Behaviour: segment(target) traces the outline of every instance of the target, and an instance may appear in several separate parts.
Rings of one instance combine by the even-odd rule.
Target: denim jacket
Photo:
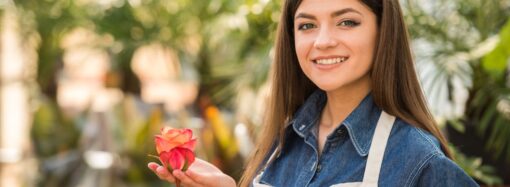
[[[350,186],[342,184],[357,184],[363,180],[368,155],[377,123],[382,112],[375,104],[372,97],[369,93],[351,114],[343,121],[341,125],[328,136],[322,152],[319,157],[318,148],[318,129],[316,125],[326,102],[326,94],[319,90],[313,93],[298,110],[286,128],[285,137],[285,142],[275,159],[261,167],[262,171],[253,182],[255,186],[299,187],[304,186]],[[427,132],[411,125],[398,118],[396,118],[390,131],[385,150],[382,151],[382,163],[379,170],[380,171],[376,185],[381,186],[460,186],[464,187],[479,186],[467,174],[441,151],[439,142],[434,136]]]

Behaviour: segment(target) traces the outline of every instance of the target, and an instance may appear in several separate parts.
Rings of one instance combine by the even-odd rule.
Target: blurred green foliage
[[[473,177],[487,184],[499,184],[504,181],[497,180],[491,176],[492,170],[480,164],[493,163],[498,169],[499,177],[504,178],[507,184],[510,177],[506,174],[510,161],[510,124],[508,99],[510,95],[509,62],[508,41],[510,22],[510,1],[506,0],[489,1],[479,0],[443,0],[431,1],[408,0],[404,1],[406,13],[406,20],[409,24],[409,29],[415,43],[418,65],[424,87],[435,115],[439,116],[443,123],[464,134],[457,143],[463,151],[476,152],[476,159],[466,157],[457,150],[458,156],[456,161]],[[479,144],[474,145],[463,142],[474,142]],[[483,144],[483,148],[469,146],[476,146]],[[452,110],[440,110],[448,107]]]
[[[26,32],[35,31],[41,39],[39,49],[38,82],[44,93],[54,96],[55,74],[59,67],[62,51],[60,44],[63,36],[75,27],[84,27],[113,38],[114,42],[99,46],[110,52],[112,60],[112,67],[123,74],[122,89],[133,91],[130,62],[134,50],[143,45],[153,42],[160,42],[177,51],[182,63],[191,65],[199,72],[202,91],[212,95],[215,101],[221,104],[232,104],[230,99],[238,86],[247,85],[257,87],[265,81],[270,61],[269,54],[273,41],[276,25],[275,21],[279,14],[278,1],[255,1],[251,0],[237,1],[220,0],[204,1],[129,0],[109,0],[101,3],[94,1],[83,0],[77,1],[63,0],[25,1],[15,1],[22,14],[21,20],[34,20],[28,23]]]
[[[482,158],[478,157],[469,157],[461,153],[459,150],[452,146],[450,147],[454,154],[455,161],[467,174],[476,179],[489,186],[502,184],[503,182],[501,178],[496,175],[496,171],[494,167],[487,165],[482,164]]]
[[[162,114],[160,106],[149,106],[150,114],[145,113],[131,104],[137,97],[129,97],[112,112],[102,114],[86,111],[70,117],[57,106],[56,89],[56,81],[63,64],[62,60],[64,51],[61,45],[65,35],[77,28],[84,28],[94,31],[105,40],[90,44],[107,51],[110,56],[111,76],[121,79],[108,86],[121,88],[125,93],[139,93],[140,84],[131,69],[130,65],[133,52],[141,46],[156,42],[171,48],[177,52],[181,65],[193,67],[199,74],[200,97],[211,98],[212,102],[209,105],[232,109],[234,102],[233,97],[239,87],[257,88],[265,81],[270,62],[269,52],[272,46],[280,5],[275,1],[181,0],[172,1],[162,0],[111,0],[107,1],[69,0],[21,0],[15,1],[23,36],[35,36],[38,40],[38,55],[37,78],[38,86],[42,94],[35,97],[40,103],[35,113],[32,135],[36,155],[39,160],[41,173],[38,184],[42,186],[72,186],[83,182],[90,171],[84,162],[83,153],[95,142],[85,131],[92,123],[103,129],[101,124],[108,123],[107,135],[99,135],[99,141],[114,142],[115,147],[110,146],[105,149],[117,155],[113,168],[104,174],[111,179],[99,178],[110,182],[106,186],[122,186],[130,184],[155,186],[164,184],[146,168],[146,163],[152,160],[146,155],[154,152],[152,137],[169,118],[167,114]],[[231,126],[217,114],[207,116],[203,114],[205,122],[211,126],[196,130],[200,139],[204,139],[203,146],[198,152],[236,178],[240,176],[242,161],[237,153],[232,153],[232,145],[223,145],[221,140],[230,140],[229,144],[236,143],[228,133],[232,132]],[[199,113],[204,113],[206,108],[197,107]],[[190,123],[182,121],[176,124],[186,124]],[[132,116],[142,116],[139,120]]]

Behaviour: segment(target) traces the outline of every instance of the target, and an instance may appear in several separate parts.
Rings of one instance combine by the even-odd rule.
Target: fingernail
[[[164,169],[162,166],[158,166],[160,167],[157,167],[156,171],[159,173],[161,173],[165,170]]]

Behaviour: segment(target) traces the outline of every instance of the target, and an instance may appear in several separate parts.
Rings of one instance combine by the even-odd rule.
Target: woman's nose
[[[339,44],[338,43],[332,33],[328,28],[321,28],[315,40],[314,47],[317,49],[326,49],[335,47]]]

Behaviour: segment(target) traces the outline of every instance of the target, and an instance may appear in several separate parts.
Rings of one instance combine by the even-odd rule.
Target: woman
[[[451,161],[446,141],[438,129],[426,105],[414,67],[407,34],[398,0],[285,0],[277,36],[272,96],[265,126],[257,148],[244,173],[240,186],[422,186],[478,186],[475,182]],[[163,179],[173,182],[175,176],[186,186],[235,186],[235,181],[207,162],[200,160],[185,173],[175,171],[172,175],[154,163],[148,164],[150,168]]]

